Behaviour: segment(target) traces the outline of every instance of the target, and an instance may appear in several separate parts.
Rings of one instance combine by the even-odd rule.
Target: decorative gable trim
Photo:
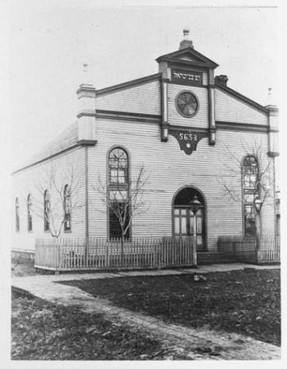
[[[213,61],[197,51],[191,47],[188,48],[186,48],[167,54],[163,55],[157,58],[156,61],[158,62],[167,61],[165,62],[173,63],[197,66],[209,68],[213,69],[217,67],[219,65]]]
[[[265,107],[259,104],[247,97],[224,85],[216,81],[215,82],[215,87],[223,91],[239,100],[244,102],[260,111],[265,113],[265,114],[269,115],[269,110]]]
[[[150,82],[154,80],[160,80],[160,79],[162,75],[161,73],[157,73],[152,75],[151,75],[137,79],[126,82],[112,86],[98,90],[96,90],[96,96],[100,96],[106,94],[112,93],[118,91],[133,87]]]

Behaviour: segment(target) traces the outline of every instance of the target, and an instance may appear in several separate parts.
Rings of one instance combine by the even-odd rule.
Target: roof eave
[[[158,62],[165,61],[171,64],[173,63],[176,64],[188,65],[197,67],[201,67],[211,69],[215,69],[219,65],[213,62],[202,62],[190,61],[179,59],[172,58],[166,57],[161,57],[157,59]]]
[[[218,67],[218,64],[213,61],[191,47],[189,47],[187,48],[181,49],[171,53],[165,54],[161,56],[156,59],[157,62],[164,61],[170,61],[170,59],[175,59],[175,57],[179,56],[188,52],[193,55],[201,59],[203,59],[203,63],[206,65],[212,66],[214,68]]]
[[[110,93],[115,91],[128,88],[142,84],[147,83],[154,80],[159,79],[160,79],[162,75],[161,73],[157,73],[155,74],[149,75],[144,77],[132,80],[122,83],[104,88],[95,91],[97,96],[107,93]]]
[[[268,115],[269,114],[269,110],[265,107],[261,105],[253,100],[241,94],[227,86],[225,86],[220,83],[215,81],[215,85],[217,89],[218,88],[231,95],[248,104],[265,113]]]

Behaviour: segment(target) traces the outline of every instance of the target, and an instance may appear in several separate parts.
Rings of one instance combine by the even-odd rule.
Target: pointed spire
[[[186,28],[184,28],[183,31],[183,39],[180,43],[179,50],[180,48],[180,50],[185,48],[192,47],[193,49],[193,44],[192,40],[191,40],[189,35],[190,31],[190,29]]]

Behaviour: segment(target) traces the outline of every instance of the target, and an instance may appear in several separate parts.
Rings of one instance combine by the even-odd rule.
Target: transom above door
[[[206,230],[205,221],[205,206],[204,199],[200,192],[191,187],[186,187],[178,192],[174,199],[173,208],[173,234],[176,236],[189,236],[196,237],[197,247],[198,250],[202,250],[205,249]],[[192,202],[195,198],[198,203],[198,209],[195,214],[192,206]]]

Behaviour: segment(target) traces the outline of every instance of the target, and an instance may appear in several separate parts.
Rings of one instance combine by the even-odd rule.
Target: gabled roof
[[[215,80],[215,84],[216,88],[221,89],[221,90],[246,103],[263,112],[266,114],[269,114],[269,109],[263,106],[251,99],[243,95],[227,86],[226,86]]]
[[[143,77],[125,82],[119,84],[96,90],[96,95],[99,96],[104,94],[113,92],[137,86],[155,80],[160,80],[160,79],[162,75],[161,73],[158,73],[154,74]]]
[[[57,154],[77,145],[78,143],[78,122],[76,121],[59,134],[54,140],[45,146],[41,151],[36,154],[28,161],[22,164],[17,170],[13,172],[13,174],[18,172],[30,166],[40,162]]]
[[[175,63],[179,64],[179,63],[187,65],[203,67],[215,69],[218,65],[218,64],[203,55],[191,47],[186,47],[188,48],[181,49],[171,53],[167,54],[161,56],[156,59],[157,62],[166,61],[166,62]]]

